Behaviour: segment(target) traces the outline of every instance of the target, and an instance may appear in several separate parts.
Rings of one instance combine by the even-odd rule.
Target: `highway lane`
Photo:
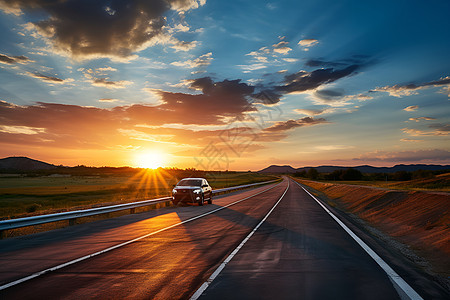
[[[191,222],[164,231],[119,248],[0,291],[1,299],[84,298],[102,298],[171,299],[188,298],[212,272],[223,259],[254,227],[270,209],[287,187],[287,180],[265,192],[229,207]],[[60,263],[94,252],[135,237],[179,222],[270,188],[266,186],[215,199],[214,204],[203,207],[183,207],[162,209],[151,218],[145,213],[81,225],[51,233],[40,234],[34,237],[0,241],[0,253],[2,258],[0,270],[2,283],[8,282]]]
[[[36,272],[157,231],[191,219],[208,212],[215,212],[183,224],[146,237],[124,246],[60,269],[0,291],[0,299],[73,299],[77,298],[178,299],[189,299],[256,226],[260,226],[203,293],[201,299],[399,299],[398,295],[385,273],[316,202],[291,180],[286,179],[281,183],[234,193],[216,198],[213,205],[168,208],[81,225],[22,238],[0,241],[0,285]],[[242,201],[231,206],[225,207],[237,201]]]
[[[203,293],[200,299],[390,299],[399,299],[398,295],[386,274],[366,252],[308,195],[292,181],[289,190],[280,203],[269,217],[233,258]]]

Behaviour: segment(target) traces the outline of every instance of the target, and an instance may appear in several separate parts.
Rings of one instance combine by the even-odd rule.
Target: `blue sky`
[[[163,166],[193,167],[213,169],[258,170],[270,164],[290,164],[296,167],[328,164],[349,166],[366,164],[388,166],[400,163],[449,163],[449,145],[450,41],[448,37],[450,1],[243,1],[179,0],[87,1],[0,0],[0,26],[2,41],[0,48],[0,156],[23,155],[65,165],[140,165],[136,158],[147,155],[157,157]]]

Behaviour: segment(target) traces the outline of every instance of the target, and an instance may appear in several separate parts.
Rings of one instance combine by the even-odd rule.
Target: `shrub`
[[[43,206],[39,205],[41,204],[34,203],[32,204],[28,206],[27,205],[26,211],[29,213],[31,213],[36,211]]]

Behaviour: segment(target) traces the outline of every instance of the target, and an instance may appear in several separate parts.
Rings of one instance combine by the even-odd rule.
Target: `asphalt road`
[[[286,191],[278,205],[203,293],[200,299],[398,299],[398,294],[383,270],[374,261],[315,201],[290,179],[280,183],[238,192],[215,198],[212,205],[163,208],[158,210],[85,224],[30,236],[0,241],[0,286],[41,271],[137,238],[134,242],[104,253],[99,254],[0,291],[0,299],[189,299],[197,290],[263,219]],[[144,238],[138,238],[153,232],[158,232]],[[224,207],[237,201],[241,202]],[[206,215],[190,220],[202,214]]]

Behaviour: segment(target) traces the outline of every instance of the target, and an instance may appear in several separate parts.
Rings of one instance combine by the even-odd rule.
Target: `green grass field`
[[[99,206],[130,202],[170,195],[172,188],[181,178],[177,178],[164,171],[144,171],[128,176],[82,176],[60,177],[0,177],[0,219],[16,218],[30,215],[51,213],[70,210],[83,209]],[[214,189],[276,179],[272,176],[246,172],[244,173],[208,173],[204,176]]]

